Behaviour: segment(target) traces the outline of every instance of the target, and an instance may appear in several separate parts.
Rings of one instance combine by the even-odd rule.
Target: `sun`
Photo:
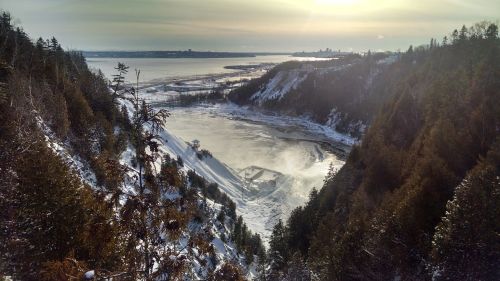
[[[361,0],[315,0],[315,3],[318,5],[329,5],[344,6],[348,6],[356,4]]]

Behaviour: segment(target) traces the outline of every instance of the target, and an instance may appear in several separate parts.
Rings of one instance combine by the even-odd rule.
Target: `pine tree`
[[[442,46],[447,46],[448,44],[448,37],[446,36],[444,36],[442,42]]]
[[[135,194],[125,194],[126,202],[122,209],[123,221],[128,233],[129,249],[138,249],[135,256],[130,257],[130,266],[134,277],[139,271],[146,280],[152,280],[154,271],[153,264],[158,263],[163,270],[167,270],[169,266],[165,262],[160,251],[162,244],[158,241],[164,241],[161,234],[165,232],[172,234],[172,240],[178,236],[180,228],[187,223],[183,213],[178,212],[174,206],[168,207],[162,195],[173,184],[182,185],[179,180],[164,180],[171,178],[164,173],[176,174],[178,169],[168,170],[162,169],[163,176],[156,177],[159,171],[154,171],[154,164],[158,157],[159,136],[158,134],[169,113],[163,109],[156,111],[153,107],[140,97],[139,86],[140,71],[136,69],[136,87],[119,91],[119,86],[128,67],[120,63],[117,68],[119,72],[116,76],[115,84],[116,96],[132,95],[130,99],[134,108],[132,122],[132,132],[133,142],[136,152],[137,167],[135,187]]]
[[[498,37],[498,27],[497,25],[492,23],[488,27],[485,34],[486,38],[491,40],[499,38]]]
[[[63,95],[61,94],[56,94],[54,104],[54,118],[52,126],[55,132],[60,139],[64,139],[69,131],[70,125],[67,103]]]
[[[446,207],[446,215],[438,226],[434,235],[432,255],[434,263],[435,280],[498,280],[500,276],[498,265],[500,258],[500,245],[497,232],[500,228],[500,224],[498,220],[500,216],[500,185],[498,163],[494,167],[482,162],[456,189],[453,200],[449,201]]]
[[[271,271],[277,271],[281,270],[285,268],[288,262],[289,258],[289,251],[287,243],[288,241],[288,237],[287,230],[283,223],[280,219],[273,229],[272,236],[271,234],[269,245],[270,245],[269,252],[269,262]]]
[[[459,41],[463,41],[467,40],[468,36],[468,32],[469,32],[466,26],[464,25],[463,25],[459,33],[458,38]]]
[[[452,32],[451,36],[452,40],[452,44],[456,44],[457,43],[459,34],[457,29],[456,29]]]
[[[64,162],[45,147],[42,142],[38,142],[32,150],[22,155],[16,164],[16,195],[10,219],[14,224],[9,227],[9,235],[5,241],[10,248],[7,257],[7,263],[11,266],[12,274],[24,280],[38,280],[38,275],[47,261],[61,261],[70,255],[79,260],[88,259],[90,254],[95,258],[93,266],[104,265],[113,266],[113,260],[117,259],[114,239],[116,234],[116,228],[109,221],[112,216],[111,210],[97,198],[93,197],[92,191],[81,183],[77,177],[73,175]],[[91,213],[100,207],[100,213]]]
[[[119,91],[122,85],[125,81],[125,76],[128,72],[129,67],[122,63],[118,63],[117,67],[115,67],[118,73],[113,75],[112,86],[113,92],[112,96],[114,102],[119,96]]]

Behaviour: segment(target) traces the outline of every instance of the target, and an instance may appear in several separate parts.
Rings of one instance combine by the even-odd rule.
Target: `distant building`
[[[326,58],[334,58],[343,57],[352,54],[352,52],[343,52],[339,49],[340,50],[334,50],[330,48],[326,48],[325,50],[321,49],[319,51],[311,52],[303,52],[305,51],[293,53],[292,56],[297,57],[307,57]]]

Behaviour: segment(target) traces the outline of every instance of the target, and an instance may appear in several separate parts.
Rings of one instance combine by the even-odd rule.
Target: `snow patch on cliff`
[[[250,100],[257,104],[261,105],[268,101],[275,100],[279,100],[292,90],[297,88],[308,76],[313,70],[309,68],[304,69],[297,69],[286,71],[279,71],[264,87],[251,96]]]
[[[70,145],[59,140],[55,133],[51,129],[39,115],[36,119],[37,119],[37,124],[43,134],[48,147],[62,159],[70,169],[77,173],[82,181],[95,189],[97,186],[97,181],[96,177],[89,164],[80,157],[71,151]]]

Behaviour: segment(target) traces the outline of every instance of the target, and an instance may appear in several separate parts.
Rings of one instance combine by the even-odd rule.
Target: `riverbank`
[[[214,180],[237,204],[237,209],[249,226],[260,234],[266,242],[278,219],[286,220],[292,210],[306,201],[311,190],[322,186],[324,178],[332,163],[334,169],[340,169],[345,161],[327,145],[321,142],[322,138],[315,138],[313,133],[289,121],[280,120],[278,116],[273,119],[263,120],[257,117],[250,119],[244,117],[239,108],[224,104],[206,104],[187,107],[169,107],[171,114],[165,125],[166,130],[171,137],[163,145],[182,157],[187,166],[196,167],[196,172],[208,179]],[[190,143],[196,140],[200,149],[208,150],[213,157],[200,159],[193,157],[191,149],[178,149],[179,144]],[[221,169],[222,166],[216,163],[222,163],[228,169]],[[238,179],[225,182],[228,176],[232,179]]]
[[[273,64],[258,64],[227,72],[198,75],[190,70],[191,75],[161,77],[140,83],[140,95],[157,108],[168,108],[172,114],[165,124],[165,131],[161,134],[162,142],[162,150],[174,157],[182,157],[186,171],[191,169],[209,181],[216,183],[237,205],[237,209],[247,224],[267,242],[274,226],[279,219],[286,220],[292,210],[306,202],[312,188],[321,188],[324,178],[331,167],[338,170],[343,166],[347,154],[356,140],[339,133],[328,127],[315,123],[306,117],[291,117],[224,102],[202,103],[196,102],[186,106],[180,106],[175,102],[182,96],[200,96],[216,91],[226,92],[264,74],[271,68]],[[190,144],[194,140],[199,140],[201,149],[208,150],[212,156],[199,159]]]

